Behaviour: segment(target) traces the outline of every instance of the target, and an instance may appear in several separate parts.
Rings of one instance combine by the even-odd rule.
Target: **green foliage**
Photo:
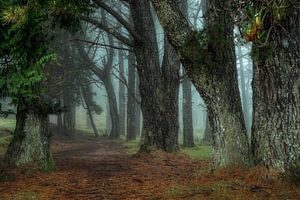
[[[0,48],[7,50],[5,55],[0,55],[2,58],[5,56],[9,57],[10,61],[3,66],[1,66],[0,77],[0,88],[5,89],[6,95],[11,97],[12,101],[15,105],[22,104],[26,105],[34,104],[34,102],[39,100],[40,95],[42,91],[41,83],[44,79],[43,70],[44,64],[53,57],[47,54],[47,36],[44,30],[44,23],[47,19],[47,14],[45,14],[45,8],[34,1],[32,1],[32,5],[22,1],[8,1],[7,5],[1,6],[1,20],[4,25],[2,32],[4,40],[1,43]]]
[[[48,33],[54,23],[58,23],[67,28],[79,25],[79,21],[77,17],[81,12],[88,12],[89,4],[89,0],[77,0],[73,1],[69,0],[8,0],[4,1],[0,1],[0,89],[0,97],[9,96],[13,104],[18,105],[23,105],[35,107],[44,103],[45,98],[41,97],[46,93],[44,84],[46,79],[44,72],[45,65],[56,58],[55,54],[50,52],[50,44],[51,40]],[[49,102],[47,99],[44,106],[39,106],[50,112],[55,112],[59,109],[53,109],[53,105],[49,106]]]
[[[55,19],[55,21],[53,21],[55,25],[59,25],[64,28],[66,28],[73,31],[78,31],[80,27],[80,22],[78,16],[79,15],[83,13],[88,14],[92,12],[93,10],[91,9],[90,2],[89,0],[51,0],[53,1],[49,1],[49,7],[51,14]]]
[[[212,153],[212,147],[210,145],[206,145],[198,144],[194,147],[190,148],[184,148],[182,149],[183,153],[187,154],[190,157],[196,159],[207,159],[211,157]]]
[[[0,118],[0,129],[8,129],[9,131],[13,131],[15,128],[16,124],[16,120],[14,119],[8,119]]]

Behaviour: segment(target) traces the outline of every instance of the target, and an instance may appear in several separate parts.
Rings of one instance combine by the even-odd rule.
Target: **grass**
[[[0,155],[1,155],[5,154],[7,147],[10,142],[12,138],[12,137],[11,135],[5,136],[1,136],[0,134]]]
[[[16,123],[16,120],[14,119],[0,118],[0,129],[8,129],[9,131],[13,131],[15,127]]]
[[[130,141],[125,141],[123,144],[126,149],[127,153],[131,155],[137,153],[139,149],[140,143],[140,141],[138,140],[132,140]]]
[[[210,145],[200,144],[196,144],[196,146],[191,148],[182,148],[183,153],[184,153],[190,157],[194,159],[206,159],[211,157],[212,153],[212,147]]]

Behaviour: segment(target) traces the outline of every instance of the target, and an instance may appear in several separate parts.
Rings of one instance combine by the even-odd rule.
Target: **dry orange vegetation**
[[[9,170],[3,166],[0,175],[13,175],[16,179],[6,182],[0,182],[0,199],[51,199],[55,200],[98,199],[150,199],[154,200],[163,199],[244,199],[300,199],[300,186],[296,186],[286,181],[278,180],[279,174],[269,172],[262,168],[249,169],[235,168],[230,169],[210,170],[208,160],[193,160],[182,154],[169,154],[158,152],[146,154],[127,155],[125,146],[124,148],[120,141],[111,141],[105,138],[98,139],[82,137],[68,141],[56,138],[52,143],[52,147],[57,165],[57,170],[53,172],[47,173],[31,170]]]

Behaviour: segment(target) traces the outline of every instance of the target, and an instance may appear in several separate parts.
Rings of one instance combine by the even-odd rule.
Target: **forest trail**
[[[261,177],[264,171],[260,170],[226,169],[215,171],[210,170],[208,160],[193,160],[182,154],[168,154],[156,151],[150,154],[138,154],[132,155],[127,153],[127,149],[120,140],[111,140],[107,138],[98,138],[78,136],[72,140],[60,138],[54,138],[52,145],[53,155],[57,165],[57,170],[53,172],[47,173],[31,170],[0,170],[0,176],[6,175],[13,175],[13,180],[4,182],[0,182],[0,200],[5,200],[18,199],[22,200],[29,199],[33,200],[37,199],[48,200],[85,200],[102,199],[117,200],[126,199],[130,200],[141,199],[155,200],[174,199],[300,199],[299,187],[279,183],[271,179],[267,179],[256,180],[256,177]],[[279,198],[278,194],[287,198]]]
[[[103,137],[99,138],[79,136],[71,140],[67,140],[62,138],[55,138],[52,142],[51,146],[56,164],[58,170],[48,173],[27,170],[23,171],[10,171],[16,178],[16,180],[7,182],[0,183],[0,199],[64,199],[117,199],[164,199],[165,192],[168,188],[177,183],[176,177],[183,176],[190,172],[187,168],[185,163],[188,159],[182,155],[178,157],[177,163],[173,163],[174,154],[165,155],[158,152],[154,154],[145,155],[141,154],[133,155],[129,155],[125,146],[118,140],[112,140]],[[196,167],[200,161],[192,161],[190,167]],[[208,165],[208,161],[203,161],[205,165]]]

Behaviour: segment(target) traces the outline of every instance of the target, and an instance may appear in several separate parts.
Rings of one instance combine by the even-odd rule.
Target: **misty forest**
[[[223,200],[272,199],[293,200],[300,199],[300,0],[0,0],[0,200],[36,200],[145,199],[151,200],[180,199],[210,199]]]

